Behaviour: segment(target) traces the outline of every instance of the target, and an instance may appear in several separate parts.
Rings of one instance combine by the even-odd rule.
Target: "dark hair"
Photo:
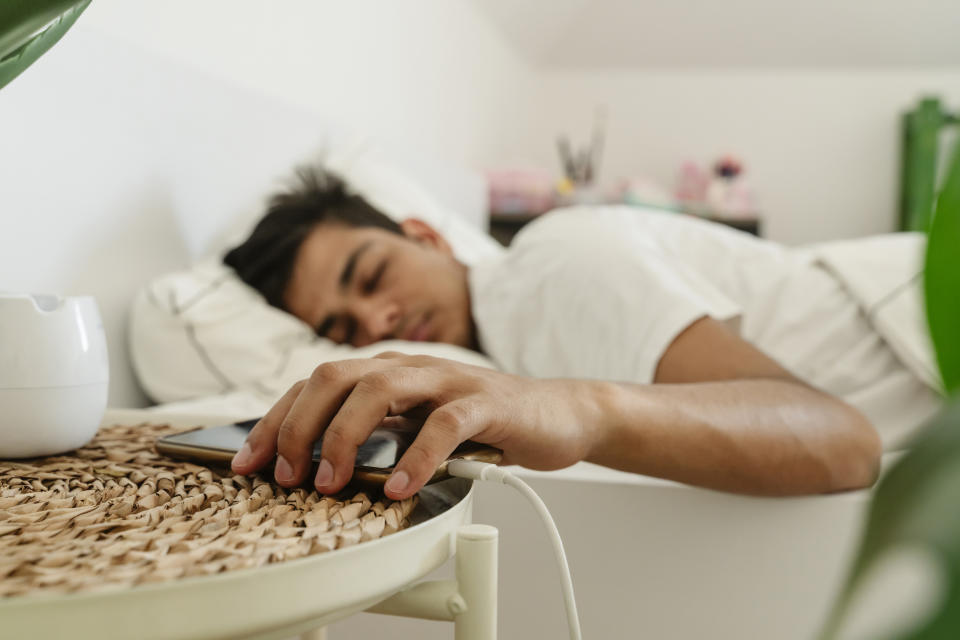
[[[290,190],[276,194],[270,199],[267,212],[244,242],[224,255],[223,262],[234,270],[244,282],[258,290],[271,305],[285,310],[284,297],[298,252],[307,235],[320,223],[341,224],[353,227],[377,227],[402,235],[400,225],[375,208],[359,195],[349,193],[343,180],[329,171],[313,167],[297,168],[297,182]]]

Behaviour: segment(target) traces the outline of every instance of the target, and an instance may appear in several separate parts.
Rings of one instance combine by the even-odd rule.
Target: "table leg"
[[[479,524],[462,526],[457,532],[456,557],[456,576],[459,592],[466,603],[466,610],[454,615],[455,633],[455,640],[495,640],[497,636],[497,609],[498,541],[498,531],[495,527]]]

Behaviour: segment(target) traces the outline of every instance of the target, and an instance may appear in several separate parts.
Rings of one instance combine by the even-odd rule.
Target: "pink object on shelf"
[[[743,166],[739,159],[731,155],[724,155],[714,165],[714,175],[707,190],[706,199],[708,205],[716,214],[737,218],[749,217],[755,213],[756,208],[752,190],[746,182],[743,176]]]
[[[682,163],[680,167],[675,194],[677,200],[684,203],[702,203],[706,198],[707,189],[710,181],[710,176],[700,165],[693,161],[687,160]]]
[[[534,167],[507,167],[486,170],[489,191],[491,212],[497,214],[532,214],[545,212],[553,206],[555,199],[554,179],[548,170]]]
[[[686,161],[680,166],[675,194],[681,208],[685,211],[699,215],[738,218],[747,218],[756,215],[756,204],[753,191],[744,178],[742,162],[736,157],[728,154],[719,158],[708,171],[693,161]]]

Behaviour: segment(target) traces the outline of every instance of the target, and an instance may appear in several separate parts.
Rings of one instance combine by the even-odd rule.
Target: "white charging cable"
[[[581,640],[581,632],[570,571],[559,532],[552,517],[542,499],[523,481],[497,465],[468,460],[456,459],[449,462],[447,468],[451,475],[468,479],[498,482],[515,488],[531,502],[547,529],[561,571],[561,584],[567,616],[570,639]]]

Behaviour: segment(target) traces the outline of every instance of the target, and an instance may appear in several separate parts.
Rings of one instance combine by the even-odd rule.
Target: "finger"
[[[421,489],[458,445],[480,431],[482,420],[480,414],[464,401],[444,405],[432,413],[425,423],[418,436],[401,458],[384,487],[385,494],[391,499],[401,500],[411,496]]]
[[[352,477],[358,448],[388,416],[401,414],[416,406],[436,399],[441,390],[441,381],[435,371],[405,367],[399,367],[367,374],[358,383],[344,402],[324,433],[320,465],[315,480],[317,490],[326,493],[333,493],[342,489]]]
[[[289,487],[301,483],[312,465],[313,445],[340,407],[359,379],[366,373],[390,366],[389,362],[367,358],[325,363],[316,368],[282,420],[276,432],[277,463],[275,470],[275,479],[278,484]]]
[[[405,415],[399,416],[388,416],[383,419],[378,428],[399,431],[418,432],[422,426],[426,415],[421,420],[411,416],[409,411]]]
[[[236,473],[246,475],[259,469],[268,463],[274,456],[276,452],[276,436],[280,423],[289,411],[304,385],[306,381],[299,381],[289,389],[257,423],[248,435],[243,446],[231,462],[231,469]]]
[[[394,351],[386,351],[373,356],[378,359],[397,361],[401,361],[404,366],[426,367],[436,365],[451,364],[451,361],[420,354],[410,354]]]

